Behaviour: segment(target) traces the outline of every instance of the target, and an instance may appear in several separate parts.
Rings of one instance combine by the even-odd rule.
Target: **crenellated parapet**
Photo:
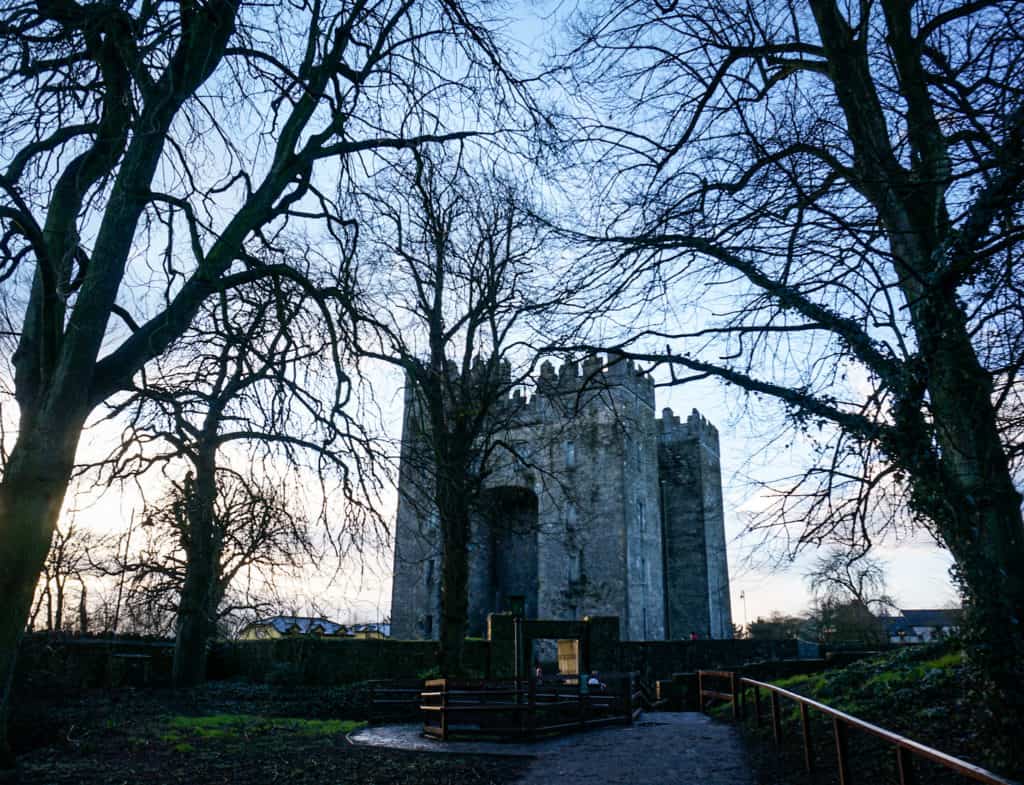
[[[667,406],[662,411],[662,416],[657,419],[657,425],[659,440],[665,443],[694,439],[702,443],[718,452],[718,429],[695,408],[684,421]]]
[[[521,387],[513,388],[508,397],[510,408],[525,421],[548,419],[557,412],[578,414],[599,405],[606,410],[611,405],[637,400],[653,411],[655,401],[653,380],[649,375],[639,371],[631,360],[615,360],[592,354],[581,362],[567,361],[556,367],[549,359],[542,362],[534,382],[532,394]]]

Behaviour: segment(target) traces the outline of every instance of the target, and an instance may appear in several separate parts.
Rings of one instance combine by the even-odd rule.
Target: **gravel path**
[[[702,785],[753,785],[755,781],[734,727],[713,722],[702,714],[659,712],[645,714],[632,726],[614,726],[532,743],[454,742],[443,743],[422,738],[416,725],[373,726],[350,735],[352,743],[451,753],[478,753],[521,756],[529,756],[532,760],[516,785]]]

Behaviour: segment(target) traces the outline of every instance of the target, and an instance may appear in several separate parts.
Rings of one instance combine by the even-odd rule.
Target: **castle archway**
[[[469,635],[484,635],[488,613],[508,612],[523,618],[537,618],[538,551],[537,542],[539,523],[538,519],[539,499],[531,489],[518,486],[500,486],[484,489],[473,523],[473,544],[470,560]]]

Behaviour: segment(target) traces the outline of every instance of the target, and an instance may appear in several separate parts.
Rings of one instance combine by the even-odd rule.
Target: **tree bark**
[[[1024,770],[1024,753],[1014,741],[1024,723],[1024,574],[1024,532],[1020,504],[998,428],[991,375],[979,361],[954,281],[939,274],[955,232],[944,201],[950,181],[950,158],[929,91],[907,4],[885,1],[883,7],[901,93],[907,105],[907,133],[913,155],[908,169],[900,162],[893,147],[862,37],[846,21],[834,0],[816,0],[812,4],[832,80],[845,115],[860,178],[859,190],[872,202],[884,224],[894,264],[909,311],[918,351],[908,370],[894,415],[901,435],[885,447],[896,463],[907,470],[912,484],[912,508],[930,519],[954,557],[967,602],[965,641],[969,657],[992,686],[991,716],[1003,759],[1018,771]],[[1003,172],[1012,181],[1019,175]]]
[[[438,508],[443,537],[440,637],[439,667],[444,677],[457,677],[463,675],[463,657],[468,615],[468,594],[470,516],[465,496],[459,493],[458,483],[439,478]]]
[[[925,320],[918,330],[928,370],[928,387],[936,440],[940,453],[942,488],[921,482],[915,503],[932,518],[956,562],[959,580],[966,595],[964,641],[969,660],[990,683],[991,693],[984,702],[996,729],[992,743],[1000,746],[998,757],[1013,766],[1017,773],[1024,772],[1024,755],[1014,740],[1024,724],[1024,572],[1024,523],[1021,516],[1021,496],[1015,487],[998,429],[990,375],[981,367],[956,303],[951,301],[937,304],[920,317]]]
[[[434,497],[437,508],[442,539],[441,580],[441,603],[439,667],[444,677],[459,677],[464,675],[463,654],[468,621],[468,600],[471,490],[470,467],[471,437],[464,430],[460,414],[447,404],[440,385],[430,385],[425,397],[430,401],[431,437],[433,442],[434,482]],[[439,382],[444,355],[442,350],[435,349],[435,383]]]
[[[186,571],[178,611],[173,667],[173,683],[179,687],[196,686],[205,680],[208,645],[215,632],[216,612],[216,586],[219,575],[221,543],[215,520],[216,482],[215,446],[204,445],[200,449],[195,464],[195,478],[186,481],[186,526],[183,538],[186,554]]]
[[[89,626],[89,622],[87,600],[87,589],[85,581],[79,580],[81,593],[80,592],[78,613],[79,619],[79,629],[82,634],[88,633]]]
[[[13,757],[7,738],[7,721],[11,707],[11,693],[18,649],[31,608],[34,592],[45,562],[70,477],[81,423],[68,421],[47,422],[35,418],[35,427],[22,431],[11,453],[0,487],[0,594],[3,600],[0,604],[0,715],[0,769],[13,766]]]

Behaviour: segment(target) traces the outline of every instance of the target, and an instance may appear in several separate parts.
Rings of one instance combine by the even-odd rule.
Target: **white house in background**
[[[279,615],[265,619],[257,620],[246,625],[239,633],[239,637],[244,640],[261,640],[300,636],[323,637],[344,637],[348,634],[346,628],[341,624],[322,618],[290,616],[283,616]]]
[[[902,609],[899,615],[881,617],[890,643],[901,644],[924,643],[943,639],[957,632],[961,622],[962,610],[958,609]]]

